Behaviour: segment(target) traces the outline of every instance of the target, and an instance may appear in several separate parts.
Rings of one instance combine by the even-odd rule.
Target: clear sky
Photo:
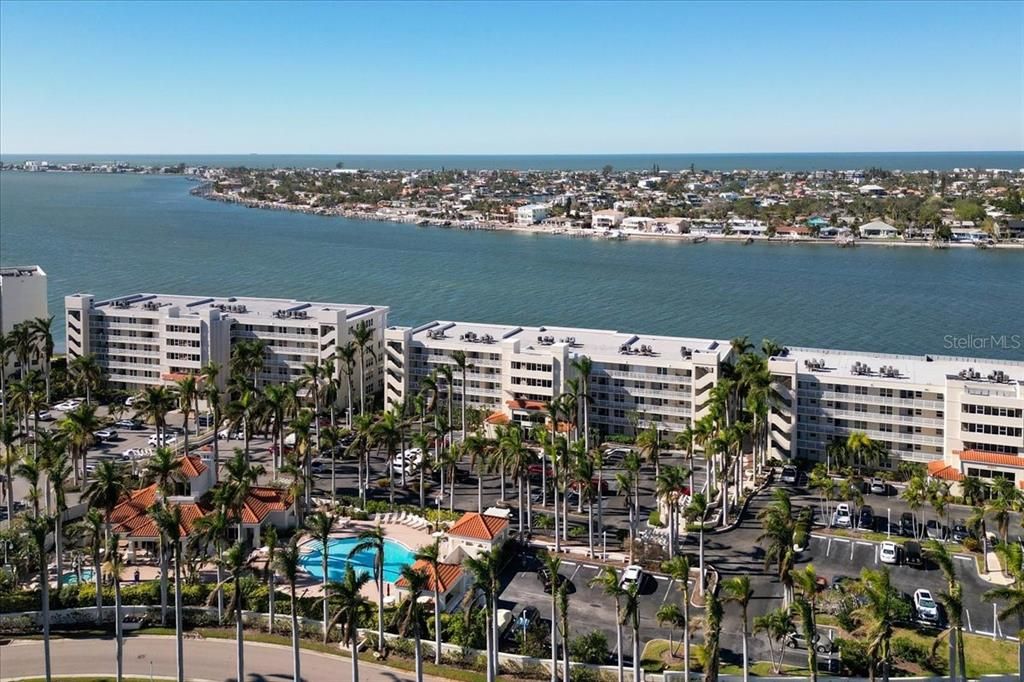
[[[649,3],[238,3],[33,3],[0,1],[0,153],[576,153],[943,150],[1024,150],[1024,3]]]

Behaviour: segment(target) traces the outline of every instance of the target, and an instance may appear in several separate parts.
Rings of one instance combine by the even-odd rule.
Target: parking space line
[[[856,542],[850,542],[850,561],[852,562],[854,558],[854,554],[856,546]]]
[[[662,605],[665,603],[671,591],[672,587],[675,583],[674,579],[670,579],[669,584],[661,601]]]
[[[971,623],[970,610],[965,608],[964,610],[967,628],[968,632],[973,632],[973,628]]]
[[[828,541],[828,544],[826,550],[826,557],[828,557],[829,556],[832,544],[832,538],[830,537]]]
[[[582,566],[583,565],[577,564],[575,569],[572,574],[570,578],[570,582],[573,582],[575,579],[577,574]]]

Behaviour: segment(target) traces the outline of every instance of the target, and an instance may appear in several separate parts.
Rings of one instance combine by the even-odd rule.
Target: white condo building
[[[1024,484],[1024,362],[937,356],[906,356],[791,347],[783,356],[769,359],[769,369],[773,376],[773,410],[770,417],[771,453],[776,456],[825,461],[825,448],[835,438],[845,439],[852,431],[863,432],[886,447],[896,459],[925,463],[932,475],[955,481],[967,474],[989,480],[1000,475]]]
[[[47,275],[38,265],[29,266],[8,266],[0,267],[0,333],[7,334],[18,324],[37,318],[45,318],[49,317],[47,294]],[[3,370],[7,376],[16,366],[16,360],[12,357]]]
[[[550,208],[547,204],[531,204],[529,205],[521,206],[516,209],[516,223],[523,226],[533,225],[541,222],[548,217]]]
[[[388,307],[308,302],[284,299],[241,297],[222,298],[141,293],[97,302],[90,294],[76,294],[65,297],[68,358],[93,353],[116,387],[136,391],[147,385],[169,383],[189,373],[196,373],[207,363],[214,362],[227,368],[233,343],[257,338],[267,343],[266,363],[259,378],[262,383],[280,383],[301,377],[304,364],[332,358],[337,350],[353,339],[353,329],[365,322],[374,332],[372,341],[365,353],[366,395],[371,396],[383,389],[383,331],[387,323]],[[353,391],[357,392],[359,371],[357,357]],[[335,361],[335,371],[344,378],[342,363]]]
[[[468,406],[488,410],[498,422],[542,423],[546,415],[544,403],[565,392],[568,381],[578,376],[571,363],[583,355],[591,361],[589,425],[607,434],[630,433],[655,423],[663,434],[678,433],[704,414],[710,400],[710,391],[731,351],[729,342],[632,334],[613,331],[557,327],[532,327],[437,321],[415,327],[389,327],[385,332],[387,371],[384,402],[403,403],[418,392],[421,380],[442,365],[454,365],[453,351],[463,350],[471,367],[466,376],[466,399]],[[462,373],[453,367],[454,399],[457,405],[462,393]]]

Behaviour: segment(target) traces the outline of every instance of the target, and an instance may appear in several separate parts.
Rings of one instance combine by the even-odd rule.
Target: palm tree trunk
[[[689,625],[688,600],[689,596],[688,591],[684,590],[684,614],[683,635],[684,639],[683,643],[684,669],[684,682],[688,682],[690,678],[690,630]]]
[[[435,665],[441,665],[441,632],[440,609],[439,601],[440,597],[438,581],[436,580],[437,576],[435,571],[434,609],[435,648]]]
[[[486,664],[486,682],[494,682],[495,676],[493,668],[491,634],[491,627],[490,622],[491,618],[490,609],[485,609],[485,642]]]
[[[161,620],[161,626],[166,627],[168,603],[168,561],[166,549],[162,538],[159,543],[160,561],[160,572]]]
[[[236,647],[236,680],[239,682],[244,682],[245,678],[244,653],[244,631],[242,613],[242,596],[239,594],[234,597],[236,602],[235,613]],[[236,576],[234,590],[240,591]]]
[[[415,659],[415,676],[417,682],[423,682],[423,671],[422,650],[421,639],[418,624],[415,628],[414,649]]]
[[[299,630],[297,612],[296,595],[295,597],[296,586],[293,581],[290,585],[290,601],[291,629],[293,664],[293,682],[301,682],[299,646]]]
[[[558,492],[557,479],[556,477],[552,484],[553,500],[554,524],[554,542],[555,552],[560,552],[561,548],[559,529],[559,513]],[[553,473],[558,473],[553,471]]]
[[[45,678],[47,682],[51,680],[50,629],[49,578],[47,574],[47,563],[45,552],[43,552],[40,561],[41,609],[43,632],[44,660],[44,666]]]
[[[121,596],[120,576],[114,574],[115,623],[116,653],[116,678],[117,682],[122,682],[124,673],[123,658],[123,624]]]
[[[958,668],[957,664],[956,629],[951,626],[948,631],[949,643],[948,659],[949,661],[949,674],[951,682],[956,682],[957,678],[957,672]]]
[[[223,574],[223,568],[219,561],[216,568],[217,572],[216,578],[217,580],[217,621],[221,626],[223,623],[223,583],[224,579]]]
[[[478,468],[477,475],[477,492],[478,514],[482,514],[482,502],[483,482],[482,484],[483,473]]]
[[[633,640],[632,644],[633,648],[633,658],[634,682],[641,682],[640,657],[639,632],[638,624],[634,623],[633,630]]]
[[[273,635],[275,620],[275,575],[272,568],[268,580],[268,632]]]
[[[522,476],[519,476],[517,482],[517,532],[522,533],[524,529],[523,519],[524,515],[523,502],[523,480]]]
[[[102,575],[100,563],[100,556],[98,550],[93,556],[93,572],[96,594],[96,619],[97,625],[102,625],[103,613]]]
[[[383,582],[383,575],[382,570],[377,577],[378,599],[378,651],[383,654],[385,650],[385,643],[383,635],[383,616],[384,612],[383,605],[384,593]],[[379,559],[379,565],[383,566],[383,556],[381,555]]]
[[[623,653],[622,630],[622,626],[619,620],[619,606],[617,602],[616,607],[616,644],[617,656],[618,678],[618,682],[624,682],[624,668]]]
[[[348,625],[351,631],[351,644],[352,682],[359,682],[358,661],[358,631],[356,623],[352,622]]]
[[[327,543],[323,548],[324,555],[322,588],[323,592],[323,639],[325,646],[328,642],[328,621],[329,617],[328,598],[328,554]]]
[[[557,625],[556,587],[558,579],[556,576],[552,576],[551,620],[551,631],[550,635],[551,651],[551,665],[550,676],[551,682],[558,682]]]
[[[594,523],[593,506],[592,502],[588,502],[588,555],[590,558],[594,558]]]
[[[55,519],[55,529],[54,538],[55,544],[56,566],[57,573],[56,580],[56,584],[58,588],[62,585],[63,569],[63,523],[62,519],[64,510],[58,509]]]
[[[177,682],[184,682],[183,629],[182,631],[183,621],[181,589],[180,558],[180,547],[175,547],[175,554],[174,566],[175,580],[175,624],[176,646]]]
[[[702,598],[704,595],[704,578],[705,574],[704,569],[704,524],[703,519],[700,519],[699,540],[699,572],[698,585]]]

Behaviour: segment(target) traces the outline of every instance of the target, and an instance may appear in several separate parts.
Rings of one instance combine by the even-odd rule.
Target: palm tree
[[[366,411],[365,396],[365,385],[366,377],[365,356],[368,351],[372,357],[376,357],[371,345],[373,338],[373,329],[365,321],[360,323],[351,330],[354,343],[358,350],[359,358],[360,384],[360,415]]]
[[[274,633],[275,617],[275,596],[276,592],[275,581],[276,573],[274,569],[278,547],[278,535],[276,527],[272,524],[268,524],[267,528],[264,530],[263,541],[267,549],[267,556],[266,571],[268,587],[268,631],[271,635]]]
[[[103,604],[101,558],[104,546],[104,539],[106,535],[104,519],[100,511],[94,508],[89,508],[83,518],[73,528],[73,534],[78,537],[84,536],[94,568],[93,577],[95,587],[96,611],[96,624],[101,626],[103,614]]]
[[[949,662],[950,678],[956,681],[958,668],[961,670],[961,677],[966,680],[965,669],[966,663],[963,659],[963,612],[964,608],[961,585],[957,577],[953,556],[945,544],[931,538],[924,543],[926,554],[941,570],[947,582],[947,590],[935,596],[943,604],[950,625],[949,640]],[[1017,544],[1011,546],[1017,548]]]
[[[477,589],[483,596],[485,603],[486,622],[487,676],[489,682],[493,682],[498,672],[498,644],[496,616],[497,612],[497,601],[500,585],[499,576],[505,560],[505,546],[499,546],[496,550],[483,550],[475,557],[466,557],[462,565],[473,578]]]
[[[376,583],[378,595],[378,650],[382,655],[385,650],[385,641],[383,635],[384,628],[383,623],[384,577],[383,571],[386,533],[382,526],[378,525],[374,528],[363,531],[358,535],[358,541],[349,552],[349,558],[363,551],[372,551],[374,555],[373,577]]]
[[[223,421],[223,405],[221,392],[216,383],[215,379],[217,368],[215,364],[205,366],[206,387],[204,396],[212,417],[212,425],[214,436],[212,440],[214,479],[215,483],[219,482],[220,459],[219,454],[219,435],[220,427]],[[215,378],[209,378],[212,373]]]
[[[810,509],[802,509],[799,514],[795,514],[788,494],[785,490],[777,489],[774,495],[775,501],[760,512],[758,516],[762,523],[763,532],[757,542],[768,541],[768,545],[765,549],[765,568],[775,563],[778,577],[784,588],[784,602],[788,607],[793,601],[793,580],[791,572],[795,565],[798,548],[806,546],[811,527]]]
[[[352,682],[359,682],[358,661],[358,632],[359,624],[363,618],[369,614],[371,607],[369,602],[362,594],[362,588],[371,579],[367,573],[356,574],[351,564],[346,564],[346,570],[342,581],[330,583],[328,587],[330,597],[338,605],[338,609],[332,619],[331,626],[341,621],[342,627],[341,642],[351,644]]]
[[[47,477],[54,494],[55,510],[54,549],[56,557],[57,585],[62,585],[64,538],[63,517],[68,508],[66,497],[67,489],[71,472],[67,459],[67,454],[60,453],[48,460]]]
[[[323,633],[324,643],[327,644],[329,614],[327,592],[330,541],[336,517],[323,511],[317,511],[306,518],[305,525],[312,538],[321,544],[322,560],[322,586],[324,595],[323,604]]]
[[[260,410],[260,400],[253,391],[243,390],[238,399],[229,403],[226,408],[226,416],[233,429],[241,427],[243,435],[243,451],[247,460],[250,453],[250,443],[253,426],[257,420]]]
[[[197,519],[193,525],[194,541],[198,547],[208,547],[212,545],[215,556],[221,557],[228,539],[229,523],[227,509],[230,505],[231,492],[228,486],[215,487],[212,499],[214,506],[214,511]],[[215,591],[217,603],[217,623],[223,623],[223,610],[224,606],[223,591],[224,578],[222,561],[216,561],[217,578],[217,587]],[[161,582],[165,585],[166,571],[161,574]]]
[[[114,591],[114,600],[115,610],[114,614],[116,647],[116,682],[121,682],[123,678],[123,651],[124,645],[121,588],[121,574],[124,569],[124,563],[118,548],[119,534],[112,534],[108,540],[105,553],[106,563],[106,570],[112,579]]]
[[[986,487],[980,478],[973,476],[965,476],[960,483],[965,505],[976,507],[985,499],[986,493]]]
[[[50,609],[48,565],[49,553],[47,546],[47,538],[52,526],[52,517],[37,514],[26,521],[29,538],[32,546],[36,553],[39,569],[39,580],[41,591],[41,614],[43,630],[44,666],[45,679],[49,682],[51,677],[50,636]]]
[[[511,475],[517,482],[517,506],[518,512],[517,530],[522,533],[526,528],[523,522],[524,505],[523,490],[523,483],[526,482],[526,500],[529,505],[530,489],[528,469],[534,453],[526,446],[521,428],[518,424],[512,424],[507,427],[501,427],[499,433],[499,455],[505,472]]]
[[[128,491],[125,479],[125,473],[121,466],[112,461],[104,460],[97,465],[92,480],[83,492],[83,497],[90,506],[103,511],[107,533],[110,534],[111,518],[114,508]]]
[[[1002,602],[1004,606],[998,613],[999,620],[1003,621],[1013,617],[1017,618],[1018,640],[1018,671],[1024,671],[1024,566],[1020,547],[1016,544],[1010,545],[1004,542],[995,549],[1000,554],[1013,580],[1012,584],[991,589],[984,593],[983,597],[986,601],[995,602]]]
[[[885,569],[877,571],[864,568],[861,574],[862,593],[866,601],[861,610],[869,621],[867,653],[873,663],[869,669],[870,680],[874,682],[877,664],[881,665],[884,680],[889,681],[889,664],[891,653],[891,641],[902,601],[900,593],[891,586],[889,570]]]
[[[360,500],[360,507],[365,508],[366,504],[366,490],[368,486],[368,481],[364,481],[364,471],[367,479],[369,474],[364,465],[368,457],[370,449],[375,444],[375,420],[372,414],[360,414],[355,420],[353,431],[353,440],[349,447],[348,452],[355,454],[357,459],[358,479],[357,487]]]
[[[794,585],[803,598],[795,601],[795,605],[800,616],[802,628],[805,640],[808,644],[807,651],[808,669],[810,673],[811,682],[817,682],[818,677],[817,664],[817,651],[812,645],[817,634],[815,616],[818,585],[816,572],[812,564],[802,569],[792,569],[791,573]]]
[[[690,599],[689,582],[691,570],[689,559],[685,555],[681,555],[662,563],[662,570],[680,585],[682,612],[680,621],[683,628],[684,670],[684,679],[689,679],[690,663],[690,617],[689,613]]]
[[[3,464],[6,490],[8,527],[12,526],[14,522],[13,470],[18,460],[18,452],[14,446],[17,431],[17,427],[13,421],[5,415],[0,423],[0,442],[3,446],[4,450]],[[4,358],[0,357],[0,375],[4,374],[3,369]],[[0,396],[4,395],[0,389]]]
[[[720,662],[720,640],[723,610],[721,602],[716,591],[706,593],[705,600],[705,613],[703,625],[705,660],[704,678],[706,682],[717,682],[718,678]]]
[[[425,615],[419,597],[428,588],[429,576],[424,572],[415,569],[407,565],[402,568],[401,577],[410,595],[400,604],[396,615],[399,636],[407,636],[411,630],[414,640],[414,656],[415,674],[417,682],[422,682],[423,678],[422,635],[424,628]]]
[[[182,520],[180,507],[162,503],[148,511],[159,532],[166,552],[168,549],[174,564],[175,622],[177,677],[177,682],[184,682],[183,630],[182,599],[181,590]]]
[[[346,344],[338,347],[335,353],[335,357],[340,363],[340,369],[346,379],[345,383],[347,394],[347,400],[346,404],[347,418],[346,425],[351,429],[353,425],[353,411],[352,390],[353,376],[355,368],[355,360],[358,351],[354,343],[350,342]]]
[[[624,682],[623,652],[622,643],[622,627],[623,623],[620,600],[624,595],[624,591],[621,586],[618,574],[614,568],[608,565],[603,565],[597,575],[589,581],[589,585],[601,587],[606,595],[614,599],[616,612],[616,643],[618,674],[618,682]],[[552,676],[552,682],[557,682],[554,677],[554,664],[553,662]],[[688,660],[688,642],[685,652]],[[688,671],[688,664],[686,670]]]
[[[698,568],[699,572],[698,585],[698,592],[703,598],[704,594],[705,577],[704,562],[704,527],[707,520],[710,509],[707,498],[704,493],[694,493],[685,512],[685,516],[688,521],[694,521],[698,524],[699,546],[698,552],[699,562]]]
[[[103,383],[104,372],[93,354],[87,354],[73,358],[68,366],[68,373],[74,387],[84,389],[87,405],[91,405],[91,397],[92,391],[98,388]]]
[[[93,434],[100,428],[100,423],[96,416],[96,407],[84,404],[65,414],[63,418],[59,421],[57,427],[64,436],[72,459],[72,465],[74,472],[74,479],[76,486],[81,479],[77,462],[81,460],[81,468],[84,478],[85,456],[95,439]]]
[[[140,396],[133,405],[137,417],[144,417],[149,421],[153,422],[156,430],[157,442],[161,446],[164,442],[164,434],[166,427],[166,415],[177,407],[177,397],[175,391],[168,387],[160,385],[154,386],[146,386]]]
[[[785,650],[782,644],[782,639],[792,632],[792,623],[789,609],[785,607],[780,607],[760,616],[756,616],[753,621],[753,634],[764,633],[768,641],[773,671],[777,674],[781,672],[782,662]],[[775,643],[779,643],[779,660],[775,660]]]
[[[414,560],[426,562],[430,570],[430,576],[433,586],[435,645],[435,665],[441,665],[441,627],[440,610],[441,582],[439,570],[440,562],[440,549],[439,545],[440,539],[436,538],[433,544],[421,548],[414,556]]]
[[[550,633],[551,655],[551,682],[558,682],[558,626],[558,594],[562,580],[559,574],[561,559],[556,555],[546,553],[541,556],[550,577],[551,599],[551,628]],[[565,642],[566,647],[569,642]]]
[[[461,396],[460,400],[461,412],[461,436],[464,441],[467,437],[467,404],[466,400],[467,382],[467,370],[476,368],[473,364],[467,361],[467,357],[464,351],[456,349],[452,352],[451,357],[455,366],[461,373]]]
[[[749,626],[748,609],[750,601],[753,597],[753,589],[748,575],[731,577],[722,582],[722,588],[725,594],[725,601],[734,602],[740,607],[742,619],[742,633],[743,677],[745,682],[749,679],[748,640],[748,630]]]
[[[470,467],[475,470],[477,482],[477,513],[482,513],[483,479],[484,474],[491,465],[489,461],[490,443],[486,438],[475,434],[470,436],[464,437],[463,450],[469,454]]]
[[[54,316],[47,317],[36,317],[28,323],[36,341],[39,345],[39,353],[41,357],[45,379],[45,398],[48,405],[51,401],[51,361],[55,346],[52,328]]]
[[[634,582],[627,588],[623,589],[621,593],[624,601],[623,607],[620,616],[620,626],[628,620],[632,631],[632,655],[634,682],[641,682],[640,659],[639,610],[639,582]]]
[[[149,483],[155,483],[161,496],[166,497],[174,495],[175,487],[183,478],[181,471],[182,467],[182,459],[175,456],[169,448],[159,446],[148,460],[142,472],[143,480]]]
[[[665,506],[669,536],[669,544],[668,548],[669,558],[674,557],[677,540],[677,525],[679,509],[679,501],[686,489],[688,474],[682,467],[668,466],[656,477],[655,493]]]
[[[241,583],[242,572],[248,564],[248,558],[249,554],[247,546],[244,542],[240,541],[234,544],[224,552],[217,562],[222,565],[228,570],[233,587],[231,600],[228,605],[228,611],[234,613],[235,619],[236,649],[236,680],[245,680],[244,663],[244,626],[243,622],[244,594]],[[222,587],[219,582],[218,588]]]
[[[276,557],[276,561],[273,566],[274,571],[284,577],[289,586],[293,667],[293,681],[301,681],[300,666],[300,634],[298,621],[296,585],[300,570],[300,552],[298,544],[298,536],[296,533],[288,544],[283,547]],[[358,682],[355,678],[352,682]]]
[[[673,603],[663,603],[657,611],[655,617],[659,625],[663,627],[667,624],[669,627],[669,650],[670,656],[676,656],[676,647],[673,641],[673,637],[676,627],[683,623],[683,615],[681,610],[677,604]]]
[[[198,398],[198,390],[196,377],[192,374],[176,381],[178,404],[178,409],[183,413],[184,451],[187,455],[189,451],[189,418],[195,408],[195,405]]]

